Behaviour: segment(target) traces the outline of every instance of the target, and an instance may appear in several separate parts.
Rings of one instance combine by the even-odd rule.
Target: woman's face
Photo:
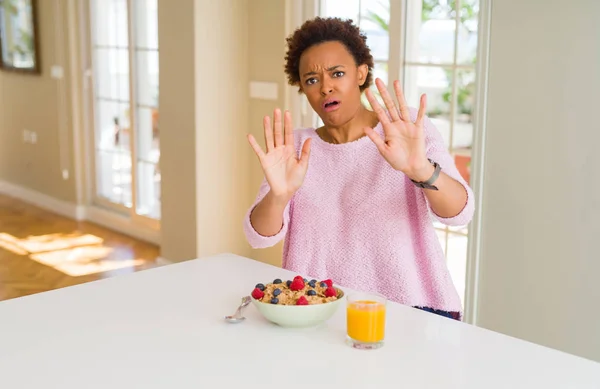
[[[361,95],[360,86],[365,82],[368,71],[368,65],[357,66],[353,57],[343,44],[337,41],[322,43],[311,47],[302,54],[299,65],[300,79],[300,87],[311,105],[326,125],[331,126],[337,126],[345,124],[354,117],[361,107]]]

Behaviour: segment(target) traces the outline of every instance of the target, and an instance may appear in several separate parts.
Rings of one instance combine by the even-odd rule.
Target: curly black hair
[[[314,45],[330,41],[337,41],[343,44],[348,50],[353,57],[357,66],[364,64],[368,66],[369,70],[365,82],[360,87],[361,92],[368,88],[372,84],[373,75],[374,59],[366,42],[367,38],[353,22],[351,19],[343,20],[340,18],[327,18],[318,17],[307,21],[286,39],[288,50],[285,57],[285,71],[290,85],[299,85],[300,81],[299,68],[300,58],[303,52]]]

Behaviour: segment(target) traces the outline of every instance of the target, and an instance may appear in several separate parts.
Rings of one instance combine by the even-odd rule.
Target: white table
[[[293,273],[246,258],[224,254],[6,301],[0,303],[0,389],[157,388],[326,388],[600,388],[600,364],[445,318],[396,304],[388,306],[386,345],[379,350],[365,351],[352,349],[345,344],[345,310],[341,308],[327,324],[319,328],[292,330],[278,327],[264,320],[252,305],[244,311],[248,320],[240,324],[228,324],[223,319],[224,315],[233,313],[241,297],[248,294],[257,282],[268,282],[275,278],[290,278]]]

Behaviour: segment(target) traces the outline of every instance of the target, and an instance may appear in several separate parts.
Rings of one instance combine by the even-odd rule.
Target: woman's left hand
[[[394,82],[395,93],[400,107],[395,104],[382,81],[378,77],[375,82],[389,113],[389,117],[369,88],[366,92],[367,98],[382,124],[384,132],[385,140],[371,128],[365,128],[365,132],[375,144],[383,157],[393,168],[406,174],[409,178],[419,182],[428,180],[434,172],[434,167],[428,160],[426,156],[424,125],[424,119],[426,103],[426,95],[421,95],[420,104],[416,120],[412,122],[409,110],[402,92],[399,81]]]

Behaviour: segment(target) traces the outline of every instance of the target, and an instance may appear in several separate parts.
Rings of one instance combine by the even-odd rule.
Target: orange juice
[[[348,302],[347,309],[347,333],[349,337],[358,342],[370,343],[379,342],[384,339],[385,331],[385,326],[386,308],[384,303],[371,300],[357,300]]]

